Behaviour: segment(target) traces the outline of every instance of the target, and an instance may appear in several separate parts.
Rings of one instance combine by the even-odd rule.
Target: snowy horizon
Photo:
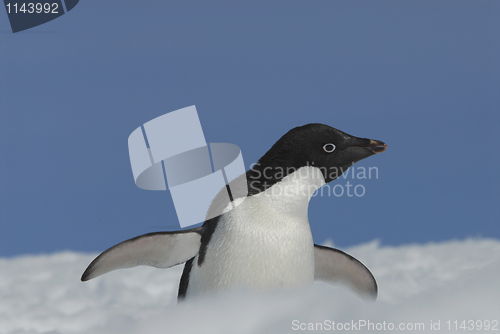
[[[26,255],[9,258],[0,258],[0,333],[13,334],[42,333],[194,333],[288,333],[303,332],[314,327],[317,332],[332,331],[331,327],[358,324],[348,331],[369,332],[386,332],[390,329],[379,329],[375,326],[407,326],[397,331],[431,333],[431,325],[439,326],[442,331],[454,332],[466,320],[465,326],[471,326],[468,320],[473,320],[475,326],[490,324],[490,331],[499,330],[500,310],[500,291],[498,281],[500,274],[500,241],[495,239],[476,238],[435,243],[385,246],[375,241],[342,250],[356,257],[368,267],[377,279],[379,294],[377,302],[365,302],[345,288],[319,283],[293,290],[273,290],[265,292],[238,290],[191,300],[178,304],[176,300],[178,284],[183,265],[168,269],[142,267],[114,271],[85,283],[80,282],[81,273],[96,255],[68,251],[42,255]],[[367,330],[369,322],[373,327]]]

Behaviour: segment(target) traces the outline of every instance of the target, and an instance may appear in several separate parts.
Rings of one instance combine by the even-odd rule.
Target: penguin
[[[373,275],[360,261],[338,249],[314,244],[308,219],[308,207],[310,199],[317,189],[337,178],[356,162],[384,151],[388,146],[381,141],[356,137],[327,125],[314,123],[293,128],[280,138],[242,177],[246,177],[247,196],[231,198],[232,210],[225,209],[223,214],[205,221],[202,226],[186,230],[148,233],[122,242],[106,250],[92,261],[81,277],[81,281],[86,281],[116,269],[147,265],[159,268],[166,268],[185,263],[178,290],[178,300],[204,295],[239,287],[261,290],[273,288],[292,288],[318,281],[346,286],[365,300],[375,300],[378,292],[377,284]],[[211,205],[221,205],[216,197]]]

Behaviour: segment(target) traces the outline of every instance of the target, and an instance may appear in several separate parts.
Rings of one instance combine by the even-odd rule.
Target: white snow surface
[[[84,283],[80,282],[80,276],[96,254],[65,252],[48,255],[32,255],[0,259],[0,333],[18,334],[33,333],[68,334],[79,333],[293,333],[309,331],[332,332],[328,325],[335,321],[335,325],[368,322],[382,325],[406,326],[396,331],[406,333],[437,333],[430,326],[439,322],[441,332],[479,332],[475,330],[454,329],[455,323],[470,326],[469,320],[480,321],[500,321],[500,241],[491,239],[470,239],[420,245],[416,244],[394,247],[382,246],[376,241],[343,250],[361,260],[372,272],[378,281],[379,295],[377,302],[366,302],[344,288],[319,283],[294,290],[274,290],[263,292],[244,290],[234,290],[177,304],[176,296],[183,265],[168,269],[159,269],[146,267],[118,270]],[[390,332],[364,326],[334,332]],[[424,324],[423,330],[407,330],[418,323]],[[448,330],[447,320],[451,321],[452,331]],[[486,332],[500,332],[500,324],[497,329]]]

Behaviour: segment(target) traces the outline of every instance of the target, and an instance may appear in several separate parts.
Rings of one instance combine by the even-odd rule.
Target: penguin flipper
[[[359,261],[353,257],[337,249],[318,245],[314,245],[315,269],[315,279],[329,283],[339,283],[347,286],[353,290],[360,296],[365,299],[375,300],[377,297],[378,290],[376,281],[371,272]]]
[[[147,265],[159,268],[168,268],[185,262],[198,254],[201,242],[201,235],[203,231],[203,227],[194,228],[194,229],[172,232],[157,232],[145,234],[122,242],[108,249],[95,258],[87,268],[81,277],[81,281],[86,281],[111,271],[123,268],[129,268],[141,265]]]

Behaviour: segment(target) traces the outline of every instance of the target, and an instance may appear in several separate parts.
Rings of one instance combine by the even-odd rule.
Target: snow
[[[491,239],[470,239],[420,245],[382,246],[377,241],[343,250],[360,259],[372,272],[378,281],[379,295],[377,302],[366,302],[343,288],[320,283],[294,290],[275,290],[264,292],[237,290],[176,304],[176,294],[182,266],[166,269],[143,267],[115,271],[84,283],[80,282],[80,277],[86,267],[97,254],[64,252],[48,255],[32,255],[0,259],[0,333],[18,334],[33,333],[224,333],[288,333],[305,332],[299,328],[316,328],[318,332],[328,332],[328,324],[363,323],[404,325],[409,327],[421,322],[424,326],[420,333],[431,332],[431,320],[435,327],[439,320],[441,331],[448,332],[447,320],[454,329],[454,320],[460,325],[464,321],[500,321],[500,241]],[[390,331],[365,328],[349,329],[360,332],[385,332]],[[413,330],[397,330],[409,333]]]

